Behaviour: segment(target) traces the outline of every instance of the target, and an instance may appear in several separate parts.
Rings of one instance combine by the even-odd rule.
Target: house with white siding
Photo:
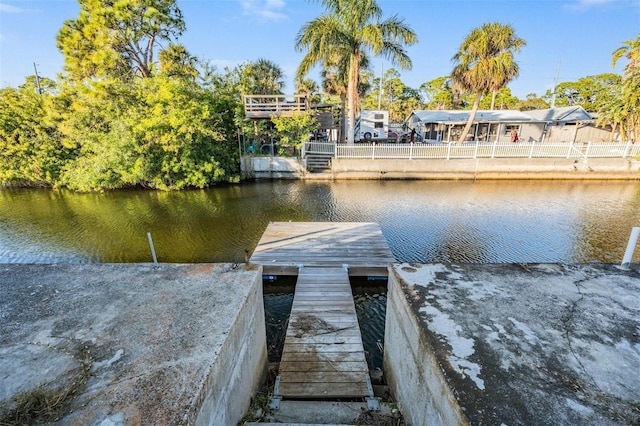
[[[595,118],[580,106],[538,110],[525,111],[511,110],[478,110],[467,138],[468,141],[476,141],[488,143],[500,142],[510,142],[513,130],[517,132],[519,141],[528,142],[573,142],[606,141],[610,140],[611,132],[595,126]],[[461,133],[469,118],[471,111],[467,110],[414,110],[405,121],[404,125],[409,133],[415,128],[419,140],[429,143],[452,142],[457,142]]]
[[[519,111],[513,110],[478,110],[471,129],[466,140],[491,143],[496,142],[510,142],[512,131],[516,131],[521,141],[541,140],[544,134],[546,122]],[[451,142],[457,142],[460,135],[469,118],[471,111],[467,110],[417,110],[412,112],[405,121],[405,126],[409,132],[414,129],[421,140],[428,143]]]

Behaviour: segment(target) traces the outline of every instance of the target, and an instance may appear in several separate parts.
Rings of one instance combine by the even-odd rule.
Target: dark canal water
[[[620,263],[631,228],[640,225],[640,184],[613,182],[549,182],[543,181],[487,182],[416,181],[280,182],[264,181],[197,191],[166,193],[143,191],[120,191],[101,194],[77,194],[62,190],[0,190],[0,263],[152,262],[146,234],[151,231],[159,262],[242,262],[245,250],[253,251],[269,221],[363,221],[379,223],[396,259],[401,262],[449,262],[497,263],[560,262],[572,263],[595,262]],[[353,285],[357,311],[370,368],[381,368],[386,302],[385,283],[367,281]],[[265,309],[271,360],[277,361],[296,280],[282,278],[265,286]],[[640,257],[638,248],[633,261]]]
[[[440,261],[490,263],[517,262],[621,262],[631,226],[640,226],[640,184],[612,182],[549,182],[543,181],[487,182],[417,181],[277,182],[266,181],[195,191],[168,193],[141,191],[120,191],[101,194],[77,194],[62,190],[0,190],[0,263],[115,262],[150,262],[151,258],[146,233],[152,233],[159,262],[214,262],[243,261],[245,249],[253,250],[269,221],[369,221],[379,223],[397,261],[433,262]]]

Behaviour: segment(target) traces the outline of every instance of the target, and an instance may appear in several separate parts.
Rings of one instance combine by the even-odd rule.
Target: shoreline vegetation
[[[187,27],[175,0],[119,0],[109,3],[80,0],[80,15],[63,23],[55,41],[64,58],[64,71],[55,79],[35,75],[27,76],[22,86],[0,88],[0,187],[51,187],[83,192],[136,188],[168,191],[241,182],[242,146],[277,142],[278,157],[297,152],[320,125],[310,110],[290,117],[246,118],[242,96],[283,94],[285,75],[278,65],[264,58],[219,71],[206,60],[192,56],[178,40]],[[514,55],[527,45],[508,24],[488,23],[472,30],[455,55],[456,65],[450,74],[424,83],[418,90],[404,85],[397,70],[391,67],[378,79],[368,67],[371,58],[382,55],[401,69],[412,66],[405,47],[419,42],[413,30],[397,14],[386,19],[376,0],[322,0],[327,13],[303,25],[293,43],[305,55],[296,73],[296,93],[303,95],[310,105],[330,105],[333,112],[333,127],[340,129],[337,140],[353,142],[356,112],[374,105],[389,111],[391,122],[401,123],[415,109],[471,109],[468,126],[478,108],[533,109],[548,107],[552,98],[555,106],[579,105],[598,116],[599,125],[610,126],[624,140],[635,141],[635,135],[640,134],[640,38],[626,41],[612,53],[612,64],[624,57],[629,61],[622,75],[604,74],[558,84],[557,92],[539,97],[533,94],[524,102],[512,96],[507,84],[518,76],[519,68]],[[321,84],[309,79],[306,75],[315,65],[323,68]],[[348,115],[350,125],[343,126]]]

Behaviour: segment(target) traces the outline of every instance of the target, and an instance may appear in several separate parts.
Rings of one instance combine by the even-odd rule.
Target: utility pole
[[[35,61],[33,64],[35,72],[38,94],[42,95],[42,90],[40,84],[40,79],[38,73],[37,67]]]
[[[558,81],[560,70],[561,61],[559,61],[553,87],[552,98],[551,109],[555,108],[556,90],[556,88]]]
[[[383,62],[381,65],[381,72],[379,86],[378,108],[379,111],[381,108],[381,102],[383,87]]]

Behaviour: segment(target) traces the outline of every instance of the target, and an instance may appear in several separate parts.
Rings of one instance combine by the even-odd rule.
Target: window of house
[[[514,130],[519,133],[520,129],[520,125],[515,124],[511,124],[511,125],[508,124],[504,126],[504,135],[510,135],[513,130]]]

